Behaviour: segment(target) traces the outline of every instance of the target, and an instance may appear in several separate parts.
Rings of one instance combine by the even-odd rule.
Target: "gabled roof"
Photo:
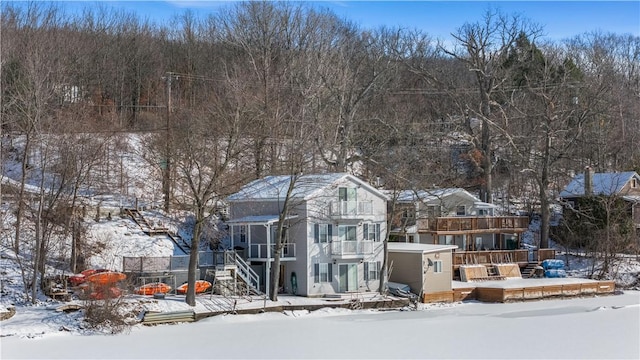
[[[397,202],[414,202],[419,201],[424,202],[428,202],[445,198],[453,195],[465,198],[474,203],[474,206],[484,208],[495,207],[495,205],[483,202],[477,197],[462,188],[440,188],[442,189],[422,190],[417,191],[409,190],[403,190],[398,195]]]
[[[346,173],[326,173],[324,174],[304,174],[296,178],[291,198],[304,200],[308,200],[321,190],[334,185],[343,180],[347,179],[369,190],[369,191],[386,200],[388,199],[386,195],[357,177]],[[289,175],[283,175],[281,176],[268,176],[264,178],[253,181],[244,186],[237,192],[231,195],[226,199],[229,201],[244,201],[267,200],[284,200],[286,196],[289,185],[292,180],[293,176]]]
[[[635,172],[630,172],[598,173],[594,173],[592,178],[593,194],[596,195],[603,195],[608,196],[620,193],[625,184],[635,176],[640,181],[639,175]],[[561,191],[559,196],[563,198],[580,197],[585,195],[584,186],[585,175],[583,173],[575,176],[571,182]]]

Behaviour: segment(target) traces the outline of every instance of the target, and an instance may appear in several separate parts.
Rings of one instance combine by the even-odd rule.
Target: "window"
[[[365,280],[367,281],[374,280],[379,280],[380,262],[378,261],[376,262],[365,262],[364,265],[364,270]]]
[[[462,216],[466,215],[466,210],[464,205],[461,205],[456,207],[456,215],[458,216]]]
[[[331,241],[332,235],[332,230],[333,226],[330,224],[315,224],[314,227],[314,243],[327,243]]]
[[[326,283],[332,281],[332,265],[329,263],[315,263],[314,266],[314,283]]]
[[[357,189],[353,188],[339,187],[339,200],[342,201],[356,201],[357,199]]]
[[[380,225],[378,222],[377,224],[371,223],[364,223],[363,226],[363,236],[364,240],[371,241],[380,241]]]
[[[638,186],[638,182],[636,178],[632,178],[631,180],[630,187],[633,188],[637,188]]]
[[[432,218],[439,217],[441,212],[440,210],[440,206],[434,205],[428,205],[427,208],[427,216],[428,218]]]
[[[489,214],[489,213],[488,209],[478,209],[478,216],[488,216]]]
[[[405,219],[413,219],[415,214],[415,209],[404,209],[402,212],[402,218]]]
[[[433,260],[434,272],[435,273],[441,273],[442,271],[442,261],[440,260],[435,260],[434,262]]]
[[[354,225],[348,225],[346,226],[340,226],[338,227],[339,231],[339,240],[342,241],[357,241],[357,227]]]
[[[233,233],[234,242],[245,243],[246,243],[246,226],[244,225],[235,225],[237,226],[233,226],[233,227],[234,235]]]

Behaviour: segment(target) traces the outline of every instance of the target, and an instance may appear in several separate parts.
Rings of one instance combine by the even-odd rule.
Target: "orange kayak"
[[[111,299],[119,297],[122,295],[122,290],[116,287],[109,287],[105,288],[99,288],[89,294],[89,297],[94,300],[103,300],[108,298]]]
[[[87,277],[96,273],[104,272],[108,272],[110,270],[104,269],[87,269],[78,274],[76,274],[69,276],[69,280],[72,286],[77,286],[85,282]]]
[[[206,291],[211,288],[212,284],[208,281],[204,280],[199,280],[195,282],[195,293],[201,293]],[[186,293],[188,289],[188,283],[186,283],[179,286],[178,286],[176,290],[178,294],[186,294]]]
[[[94,284],[105,285],[112,284],[122,280],[126,279],[126,275],[124,273],[109,271],[105,272],[101,272],[95,273],[86,277],[86,280]]]
[[[151,283],[141,286],[136,289],[136,293],[140,295],[152,295],[157,293],[161,293],[165,294],[169,292],[172,288],[172,287],[164,283],[160,282],[154,282],[156,283]]]

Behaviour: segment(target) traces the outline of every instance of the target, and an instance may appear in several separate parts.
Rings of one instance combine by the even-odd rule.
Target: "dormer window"
[[[633,188],[637,188],[638,186],[638,182],[636,178],[632,178],[630,183],[630,187]]]

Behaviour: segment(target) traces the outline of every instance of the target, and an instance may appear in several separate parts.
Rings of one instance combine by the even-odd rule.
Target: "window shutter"
[[[330,263],[327,264],[328,272],[328,282],[332,282],[333,278],[332,269],[332,264]]]
[[[364,223],[363,226],[363,235],[364,240],[372,240],[370,239],[369,238],[369,225],[368,223]]]
[[[381,241],[381,227],[379,223],[375,224],[375,237],[376,237],[375,241]]]
[[[319,243],[319,224],[314,224],[314,243]]]
[[[315,283],[319,283],[319,264],[317,263],[315,264],[314,265],[314,281]]]
[[[368,266],[369,264],[368,262],[364,262],[364,280],[367,281],[369,280]]]
[[[333,226],[332,224],[328,224],[327,226],[328,230],[328,233],[327,238],[328,236],[327,242],[332,242],[332,235],[333,237],[332,230]]]

